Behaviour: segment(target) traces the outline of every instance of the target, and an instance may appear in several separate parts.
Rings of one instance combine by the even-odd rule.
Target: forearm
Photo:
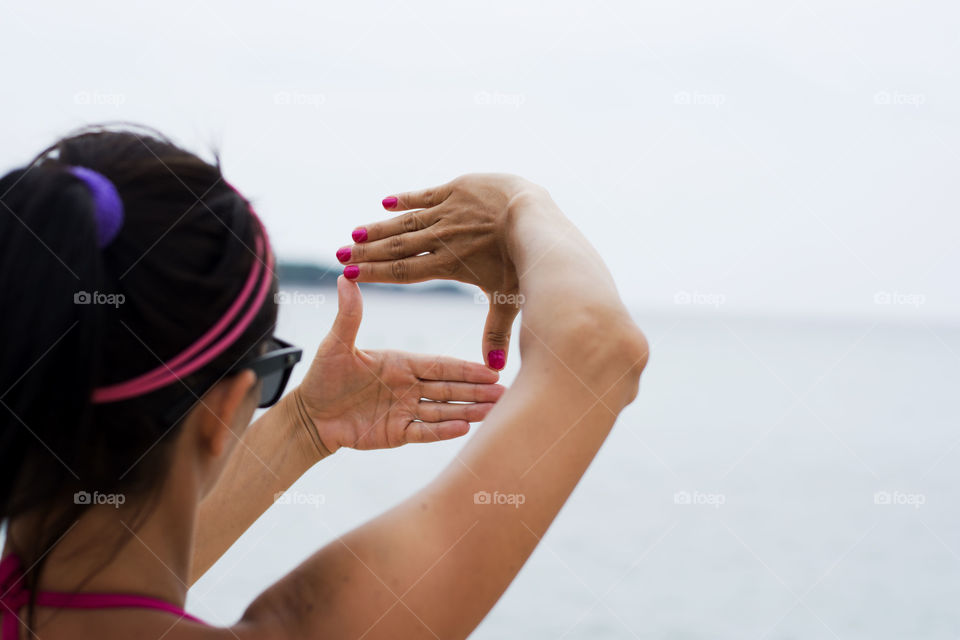
[[[266,412],[246,430],[215,486],[200,505],[191,570],[190,585],[206,572],[229,548],[272,504],[277,493],[285,491],[314,464],[327,455],[311,438],[298,406],[295,390],[286,395],[279,403]]]
[[[509,206],[507,243],[511,260],[515,264],[523,301],[522,327],[529,339],[521,343],[521,352],[525,360],[539,351],[554,351],[584,344],[575,331],[582,329],[581,324],[608,324],[602,330],[613,329],[608,338],[617,339],[617,332],[640,335],[621,301],[612,277],[600,256],[579,230],[565,216],[545,190],[534,186],[514,197]]]

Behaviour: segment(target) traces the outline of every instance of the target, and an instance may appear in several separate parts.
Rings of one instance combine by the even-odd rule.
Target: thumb
[[[490,368],[499,371],[505,367],[506,360],[513,323],[519,311],[519,306],[512,304],[499,304],[491,301],[489,310],[485,325],[482,350],[485,357],[485,361]]]
[[[338,303],[338,312],[330,332],[334,336],[342,343],[349,348],[353,348],[362,318],[362,296],[358,284],[341,275],[337,281]]]

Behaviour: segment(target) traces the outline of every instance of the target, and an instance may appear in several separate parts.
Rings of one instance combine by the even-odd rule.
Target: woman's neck
[[[96,505],[87,509],[50,548],[35,549],[37,515],[22,516],[10,522],[4,553],[19,553],[27,571],[40,558],[45,559],[38,586],[40,591],[123,593],[149,596],[182,606],[187,593],[197,501],[195,492],[168,485],[155,502],[148,504],[124,498],[110,499],[113,504],[96,504],[97,500],[106,500],[101,494],[89,496]],[[115,505],[121,499],[123,505]]]

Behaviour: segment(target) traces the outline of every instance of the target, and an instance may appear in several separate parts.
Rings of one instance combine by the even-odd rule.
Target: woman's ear
[[[253,370],[246,369],[235,375],[223,379],[207,392],[196,409],[197,433],[202,445],[214,457],[221,457],[230,447],[232,440],[240,436],[233,431],[241,431],[246,426],[256,407],[256,399],[252,391],[258,382]]]

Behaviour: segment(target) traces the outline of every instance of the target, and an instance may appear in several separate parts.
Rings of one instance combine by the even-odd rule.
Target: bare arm
[[[470,422],[483,420],[503,393],[496,373],[479,364],[445,357],[410,354],[396,351],[362,351],[354,345],[362,316],[362,301],[358,286],[343,279],[337,282],[339,311],[330,333],[320,346],[301,385],[248,427],[213,490],[206,497],[200,507],[191,572],[191,584],[208,570],[270,505],[314,464],[343,446],[360,449],[376,449],[455,438],[468,432]]]
[[[527,184],[503,186],[503,198],[488,194],[481,200],[501,209],[492,215],[503,228],[494,232],[509,261],[485,258],[500,270],[514,268],[524,300],[520,341],[522,365],[516,381],[490,413],[482,429],[433,483],[391,510],[322,549],[253,602],[241,626],[284,633],[284,637],[375,638],[465,638],[483,618],[519,571],[597,452],[621,410],[634,398],[647,355],[647,344],[619,300],[613,282],[598,256],[543,191]],[[465,189],[471,195],[500,185],[500,176],[471,176],[427,193],[421,205],[416,195],[400,196],[414,206],[435,206]],[[491,266],[466,256],[463,264],[480,280]],[[360,278],[377,278],[376,265],[360,263]],[[480,492],[506,497],[501,505],[474,498]]]

